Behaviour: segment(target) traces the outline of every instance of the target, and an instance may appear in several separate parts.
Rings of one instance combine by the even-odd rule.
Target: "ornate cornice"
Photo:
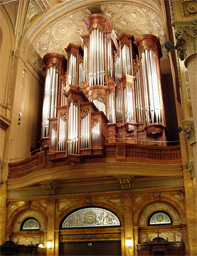
[[[197,53],[197,44],[196,40],[197,36],[197,19],[190,21],[176,21],[172,23],[173,27],[174,27],[175,31],[176,44],[175,49],[177,49],[177,53],[180,60],[185,60],[186,62],[188,58]]]
[[[190,141],[190,145],[192,146],[195,142],[196,144],[195,132],[194,125],[194,121],[186,120],[183,121],[186,134],[187,139],[191,140]]]

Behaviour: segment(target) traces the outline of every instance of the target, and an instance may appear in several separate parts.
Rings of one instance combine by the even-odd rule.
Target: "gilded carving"
[[[96,126],[96,125],[99,121],[99,119],[93,119],[92,122],[92,127]]]
[[[190,140],[190,145],[195,144],[193,143],[197,143],[196,142],[195,134],[194,121],[186,120],[182,121],[184,122],[184,126],[186,134],[186,138]]]
[[[89,109],[82,109],[81,112],[81,120],[85,118],[88,114],[90,111]]]
[[[182,12],[184,17],[195,17],[197,13],[197,5],[196,1],[183,1],[181,2]]]
[[[177,51],[178,56],[180,59],[181,60],[185,60],[192,55],[197,53],[196,45],[197,31],[197,21],[195,20],[191,21],[177,21],[173,22],[173,24],[175,31],[176,44],[175,48]]]

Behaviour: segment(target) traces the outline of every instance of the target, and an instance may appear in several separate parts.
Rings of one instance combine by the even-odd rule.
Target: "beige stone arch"
[[[23,206],[16,209],[11,215],[8,220],[7,229],[7,233],[10,234],[17,231],[20,231],[21,224],[22,224],[24,220],[31,217],[36,219],[38,222],[40,226],[40,231],[45,231],[47,227],[47,217],[42,209],[41,209],[36,206],[30,205],[32,206]]]
[[[164,201],[154,201],[149,203],[145,206],[142,209],[138,217],[138,226],[141,227],[147,227],[148,225],[148,220],[151,214],[152,214],[157,211],[163,211],[167,213],[168,213],[172,220],[172,224],[175,225],[181,225],[183,222],[181,215],[178,210],[175,206],[168,202],[163,200]]]
[[[4,8],[1,8],[0,11],[0,53],[1,59],[0,66],[0,70],[4,70],[4,72],[1,72],[1,87],[0,100],[0,104],[6,108],[6,104],[10,106],[10,98],[12,90],[10,82],[12,63],[12,53],[14,49],[14,33],[12,24],[7,13]]]
[[[56,222],[56,229],[60,229],[60,225],[65,216],[70,215],[68,214],[78,209],[88,207],[97,207],[104,208],[112,212],[118,217],[120,221],[121,227],[124,226],[124,218],[122,213],[118,206],[114,204],[108,204],[101,202],[97,202],[97,203],[89,205],[85,204],[86,203],[76,204],[76,203],[69,207],[64,207],[59,215],[59,216]]]

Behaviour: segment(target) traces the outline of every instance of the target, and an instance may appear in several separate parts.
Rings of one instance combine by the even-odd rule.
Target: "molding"
[[[172,25],[174,28],[175,32],[176,44],[175,49],[177,50],[177,54],[180,59],[181,60],[187,62],[187,59],[193,55],[194,55],[197,53],[196,44],[197,35],[196,31],[197,21],[195,18],[195,20],[187,21],[176,21],[172,23]]]
[[[0,114],[0,128],[4,130],[8,130],[6,129],[10,126],[11,122],[8,118],[5,117]]]

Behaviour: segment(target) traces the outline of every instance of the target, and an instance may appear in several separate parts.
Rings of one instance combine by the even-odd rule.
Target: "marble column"
[[[191,20],[189,21],[176,21],[172,24],[174,28],[175,32],[176,44],[175,48],[177,52],[178,57],[183,61],[183,59],[186,67],[187,67],[188,71],[190,89],[193,114],[194,124],[190,121],[186,120],[184,121],[186,134],[187,138],[190,139],[190,145],[192,146],[194,166],[195,176],[197,180],[197,150],[196,146],[197,126],[197,71],[196,73],[197,65],[197,35],[196,31],[197,25],[197,20]]]
[[[173,23],[176,41],[175,49],[177,50],[177,54],[180,60],[184,61],[185,66],[188,70],[189,81],[191,96],[191,100],[193,113],[193,117],[194,121],[188,120],[183,121],[184,125],[184,129],[186,137],[190,142],[192,149],[193,159],[188,159],[188,163],[187,167],[183,169],[183,173],[185,192],[186,213],[187,217],[187,221],[189,244],[188,253],[190,250],[190,255],[195,255],[197,248],[197,238],[196,234],[197,226],[196,222],[197,216],[197,212],[193,205],[196,209],[196,203],[195,199],[196,193],[196,187],[192,180],[195,173],[195,182],[197,179],[197,149],[196,145],[197,127],[197,71],[196,73],[197,65],[197,35],[196,31],[197,25],[197,20],[186,21],[176,21]]]

